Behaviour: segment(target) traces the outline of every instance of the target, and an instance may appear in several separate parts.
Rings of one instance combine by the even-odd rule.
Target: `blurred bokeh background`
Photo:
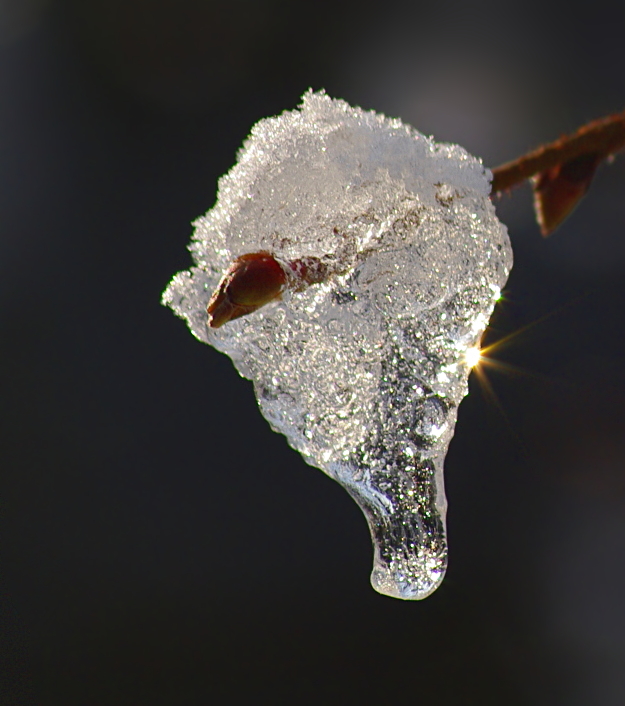
[[[498,212],[509,227],[517,261],[486,343],[506,339],[490,353],[497,362],[473,377],[446,463],[450,568],[442,588],[424,602],[406,603],[379,596],[369,587],[372,548],[363,516],[342,488],[301,460],[259,415],[250,383],[238,377],[228,359],[196,341],[158,298],[172,275],[191,264],[186,248],[193,219],[213,205],[218,177],[233,164],[236,152],[254,121],[295,107],[308,86],[402,119],[440,140],[458,142],[493,167],[596,117],[625,108],[624,4],[598,0],[577,13],[569,3],[355,2],[264,0],[1,0],[0,10],[0,703],[10,706],[95,706],[262,703],[623,706],[625,692],[625,158],[601,168],[586,200],[550,240],[542,240],[534,223],[528,187],[498,201]]]

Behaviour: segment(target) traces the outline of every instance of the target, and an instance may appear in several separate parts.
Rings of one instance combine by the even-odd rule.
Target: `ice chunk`
[[[497,220],[490,198],[489,172],[460,146],[436,143],[400,121],[352,107],[323,93],[307,92],[299,109],[257,123],[239,154],[238,163],[220,180],[217,204],[197,222],[191,248],[197,266],[176,275],[163,295],[163,301],[187,321],[194,335],[230,356],[241,375],[253,380],[260,408],[270,423],[306,459],[342,484],[362,508],[370,527],[374,548],[373,586],[378,592],[404,599],[423,599],[441,583],[447,564],[443,462],[454,428],[458,404],[466,393],[469,368],[464,353],[477,345],[513,262],[506,228]],[[286,291],[281,299],[216,330],[207,327],[206,307],[213,290],[235,257],[267,250],[282,264],[308,257],[324,261],[325,279],[300,291]]]

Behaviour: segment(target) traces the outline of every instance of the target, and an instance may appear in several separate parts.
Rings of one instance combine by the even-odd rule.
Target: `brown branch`
[[[493,170],[492,194],[510,189],[533,177],[534,203],[538,224],[544,236],[550,235],[571,212],[589,188],[597,167],[604,159],[625,147],[625,112],[596,120],[582,127],[574,135],[566,136]],[[207,309],[209,327],[215,328],[254,311],[280,297],[286,287],[294,288],[298,291],[309,285],[323,281],[328,273],[323,261],[317,258],[304,258],[281,264],[270,252],[260,251],[239,256],[225,273],[211,297]]]
[[[520,184],[527,179],[586,155],[595,156],[599,161],[617,152],[625,147],[625,112],[595,120],[582,127],[572,135],[562,137],[552,143],[543,146],[517,159],[493,169],[492,194],[508,190]]]

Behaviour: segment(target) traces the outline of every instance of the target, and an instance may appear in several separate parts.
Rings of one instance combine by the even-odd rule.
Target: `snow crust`
[[[373,587],[381,593],[405,599],[423,599],[441,583],[447,564],[443,462],[455,425],[458,404],[467,392],[466,350],[477,345],[513,263],[506,228],[497,220],[490,198],[490,173],[460,146],[436,143],[400,121],[352,107],[323,93],[307,92],[299,109],[256,123],[230,172],[220,179],[216,205],[197,222],[190,247],[196,266],[175,276],[163,295],[163,302],[185,319],[194,335],[230,356],[240,374],[252,380],[263,415],[306,460],[340,482],[362,508],[370,527],[374,548]],[[328,280],[299,292],[286,292],[282,299],[216,330],[207,328],[206,305],[222,274],[237,256],[263,250],[285,263],[301,257],[320,257],[328,268]]]

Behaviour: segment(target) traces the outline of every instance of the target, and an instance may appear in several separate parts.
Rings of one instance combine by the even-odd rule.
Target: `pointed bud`
[[[207,309],[209,327],[218,328],[230,321],[253,312],[268,303],[280,297],[286,283],[286,274],[284,269],[270,253],[262,251],[243,255],[237,258],[225,273],[211,297]]]
[[[327,263],[316,257],[304,257],[282,265],[267,251],[240,255],[227,270],[212,295],[207,308],[209,327],[218,328],[230,321],[251,313],[274,300],[278,299],[286,288],[296,291],[302,291],[310,285],[322,282],[328,277],[330,270]]]
[[[538,222],[543,236],[548,236],[560,225],[573,210],[587,191],[602,157],[594,153],[583,155],[538,174],[533,178],[534,200],[534,206]]]

